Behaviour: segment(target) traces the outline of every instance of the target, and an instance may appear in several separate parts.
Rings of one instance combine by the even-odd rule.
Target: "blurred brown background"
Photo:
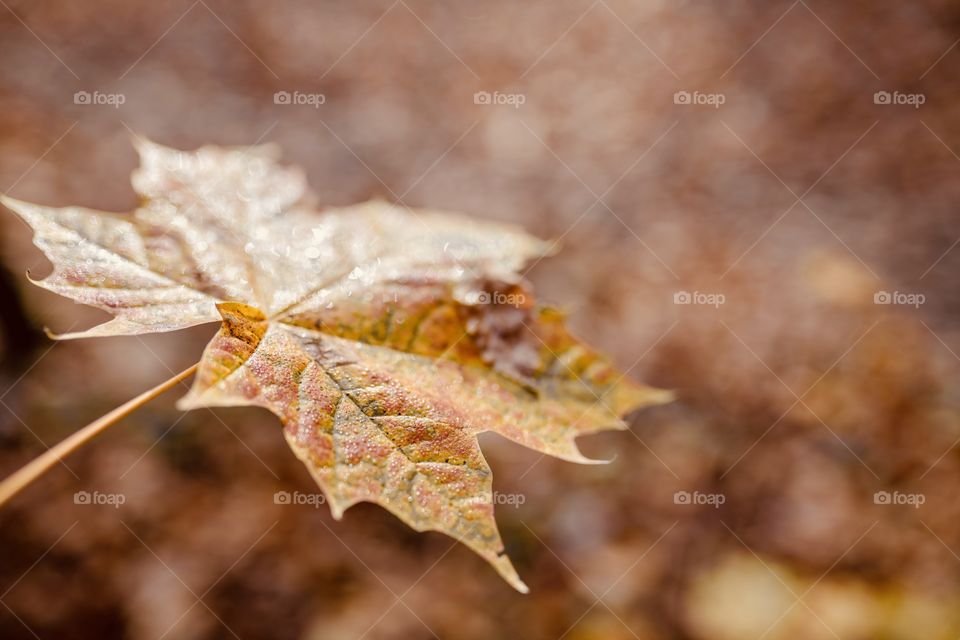
[[[133,209],[131,129],[167,145],[277,143],[286,162],[304,166],[320,202],[344,205],[374,196],[516,223],[543,237],[563,239],[563,250],[529,272],[543,299],[572,308],[574,327],[638,379],[678,391],[678,402],[631,417],[631,431],[584,438],[586,452],[617,459],[606,467],[582,467],[548,459],[492,437],[483,440],[499,492],[523,498],[496,508],[507,549],[533,593],[519,596],[468,550],[437,534],[415,534],[383,510],[363,504],[335,523],[324,506],[274,504],[275,491],[315,493],[307,472],[288,450],[274,416],[258,409],[176,412],[176,392],[154,402],[65,462],[0,512],[0,638],[345,638],[940,639],[960,636],[960,367],[959,217],[960,9],[948,1],[641,2],[253,2],[245,0],[52,2],[3,0],[0,4],[0,191],[31,201],[123,211]],[[75,429],[196,360],[214,326],[149,337],[50,343],[39,330],[89,326],[102,316],[31,286],[22,274],[49,269],[22,222],[2,212],[0,471],[4,476]],[[123,496],[123,505],[76,503],[82,493]]]

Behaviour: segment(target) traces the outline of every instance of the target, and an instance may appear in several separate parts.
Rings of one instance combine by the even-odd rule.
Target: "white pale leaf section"
[[[60,209],[3,199],[5,205],[19,214],[35,231],[34,241],[54,263],[54,273],[39,284],[60,294],[110,312],[116,319],[89,330],[62,336],[66,338],[134,334],[173,330],[219,319],[213,304],[225,301],[253,304],[271,317],[282,315],[291,321],[307,313],[313,322],[321,322],[326,310],[344,302],[361,311],[366,304],[381,307],[385,298],[432,283],[476,282],[485,279],[515,280],[517,270],[528,260],[543,253],[547,245],[513,227],[473,221],[461,216],[405,208],[378,201],[343,208],[320,210],[311,205],[302,171],[277,165],[273,146],[238,148],[204,147],[194,151],[178,151],[138,138],[136,145],[142,162],[131,178],[142,204],[130,217],[72,207]]]
[[[132,223],[119,217],[76,207],[50,208],[4,198],[3,204],[20,215],[34,230],[34,242],[53,263],[53,273],[36,284],[81,303],[96,307],[115,315],[114,319],[87,331],[59,336],[63,338],[138,334],[174,330],[217,320],[216,299],[153,270],[142,238]]]

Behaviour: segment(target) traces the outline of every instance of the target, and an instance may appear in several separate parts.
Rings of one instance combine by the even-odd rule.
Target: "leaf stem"
[[[0,483],[0,506],[6,502],[21,490],[71,453],[104,430],[146,403],[167,391],[196,372],[199,362],[160,384],[130,400],[74,433],[27,464]]]

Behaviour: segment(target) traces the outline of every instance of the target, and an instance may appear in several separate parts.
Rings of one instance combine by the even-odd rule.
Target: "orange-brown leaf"
[[[219,319],[221,327],[204,352],[194,386],[180,404],[182,408],[247,405],[266,407],[281,419],[287,441],[325,493],[337,519],[351,505],[365,501],[382,505],[415,529],[440,531],[470,546],[518,590],[527,590],[506,555],[494,518],[492,474],[478,446],[477,435],[488,430],[545,454],[580,463],[596,462],[581,455],[575,438],[596,430],[625,428],[619,417],[635,408],[668,400],[670,395],[630,381],[567,331],[561,312],[538,306],[520,271],[528,261],[547,252],[546,244],[513,227],[377,202],[321,211],[312,206],[301,172],[276,165],[271,148],[227,149],[208,147],[185,153],[140,140],[141,167],[132,180],[143,202],[130,218],[78,208],[55,209],[4,199],[35,231],[34,241],[54,263],[53,273],[36,284],[113,314],[112,321],[62,338],[165,332]]]

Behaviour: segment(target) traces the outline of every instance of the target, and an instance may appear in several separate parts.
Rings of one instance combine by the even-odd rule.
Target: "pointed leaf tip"
[[[36,210],[40,206],[38,205],[17,199],[5,194],[0,194],[0,204],[23,219],[28,212]]]

